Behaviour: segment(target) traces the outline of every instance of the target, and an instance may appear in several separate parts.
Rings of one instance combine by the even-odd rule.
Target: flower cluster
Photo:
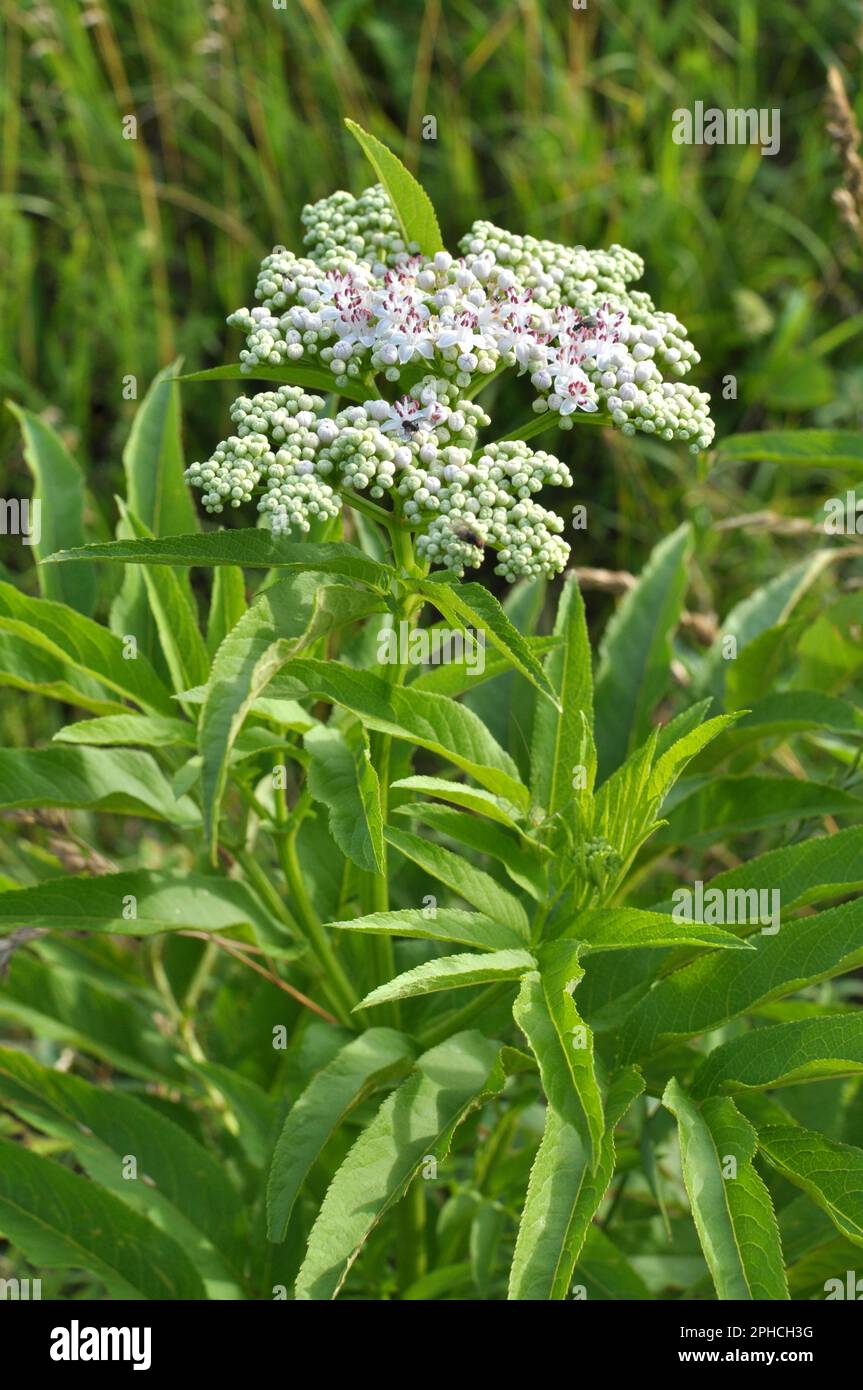
[[[521,575],[557,574],[565,565],[569,549],[560,538],[563,522],[533,499],[544,485],[572,486],[571,474],[556,458],[521,441],[505,441],[476,449],[478,430],[489,424],[489,417],[472,401],[460,399],[453,384],[428,375],[394,404],[378,398],[327,417],[324,400],[291,385],[236,400],[230,414],[237,433],[221,443],[207,462],[193,464],[185,474],[191,485],[200,488],[205,509],[217,513],[259,496],[258,506],[275,534],[309,530],[313,519],[336,516],[344,496],[391,497],[400,515],[417,533],[417,553],[458,572],[481,565],[486,545],[497,551],[498,571],[511,581]]]
[[[342,191],[304,209],[305,257],[277,245],[259,268],[255,307],[238,309],[228,320],[247,334],[240,365],[249,374],[296,365],[327,371],[333,389],[361,402],[328,417],[323,398],[291,385],[237,400],[230,413],[235,430],[205,463],[194,463],[186,474],[211,513],[256,500],[273,533],[307,532],[315,520],[336,517],[344,499],[390,499],[392,511],[415,533],[417,554],[459,573],[479,565],[490,547],[505,578],[559,573],[569,557],[561,520],[534,498],[544,486],[571,486],[571,476],[561,461],[517,438],[481,446],[478,433],[491,422],[474,398],[491,377],[509,368],[529,379],[535,393],[533,411],[571,429],[578,412],[600,412],[627,435],[638,430],[703,450],[714,437],[707,397],[682,379],[699,358],[680,323],[630,286],[644,272],[640,257],[620,246],[591,250],[518,236],[480,220],[462,240],[458,258],[442,251],[429,258],[405,240],[385,189],[376,185],[356,198]],[[392,399],[373,394],[373,376]]]
[[[674,315],[658,312],[647,295],[629,287],[644,272],[641,258],[619,246],[598,252],[515,235],[478,221],[462,241],[459,259],[444,251],[425,259],[403,241],[384,190],[375,186],[356,199],[341,191],[304,210],[309,257],[299,257],[279,246],[263,261],[256,289],[257,307],[238,309],[228,321],[246,332],[246,346],[239,356],[244,370],[310,361],[331,371],[336,389],[375,371],[397,383],[405,371],[429,370],[464,389],[508,366],[528,374],[536,391],[535,411],[556,411],[561,428],[571,428],[573,412],[604,409],[626,435],[639,430],[669,440],[685,440],[695,453],[709,445],[714,434],[706,395],[680,380],[700,358]]]

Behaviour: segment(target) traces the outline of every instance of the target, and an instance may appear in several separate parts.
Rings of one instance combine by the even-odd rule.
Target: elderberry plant
[[[706,448],[713,436],[704,396],[680,379],[698,358],[679,323],[629,286],[642,270],[632,253],[559,247],[477,222],[451,257],[424,192],[384,146],[355,128],[381,182],[356,199],[342,192],[306,210],[307,258],[277,248],[261,268],[258,308],[231,316],[248,336],[239,364],[186,379],[254,379],[268,387],[233,404],[233,433],[185,477],[216,517],[256,503],[261,525],[202,530],[183,481],[178,381],[170,368],[150,388],[129,441],[118,539],[84,544],[83,492],[52,529],[73,543],[37,568],[40,596],[0,582],[0,680],[59,704],[67,716],[48,747],[0,749],[4,876],[0,893],[0,1232],[22,1268],[69,1282],[75,1297],[258,1299],[781,1299],[819,1297],[853,1265],[861,1243],[863,1027],[855,972],[863,960],[860,591],[825,605],[824,572],[845,554],[816,550],[728,614],[705,650],[695,648],[683,609],[694,561],[690,524],[659,540],[607,626],[595,659],[577,576],[548,587],[569,560],[561,522],[535,495],[573,482],[563,462],[528,443],[543,431],[598,423]],[[505,372],[536,393],[526,425],[501,439],[478,396]],[[78,476],[46,422],[16,407],[36,477]],[[418,667],[401,638],[429,622],[449,660]],[[94,565],[125,565],[107,621],[97,620]],[[510,589],[502,605],[484,584],[462,580],[490,552]]]

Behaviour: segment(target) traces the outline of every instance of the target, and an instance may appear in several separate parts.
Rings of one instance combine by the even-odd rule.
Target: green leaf
[[[58,1164],[35,1154],[21,1145],[0,1138],[0,1231],[36,1268],[84,1268],[100,1280],[114,1299],[201,1299],[206,1295],[201,1279],[182,1247],[119,1199]]]
[[[801,1189],[826,1212],[841,1234],[858,1245],[863,1245],[863,1149],[828,1139],[824,1135],[795,1126],[768,1126],[759,1131],[758,1139],[759,1151],[773,1168]]]
[[[269,696],[297,698],[306,693],[344,707],[359,718],[367,728],[387,734],[433,752],[469,774],[486,789],[525,811],[530,797],[519,779],[515,762],[490,735],[479,718],[458,703],[443,696],[396,686],[365,671],[354,670],[335,662],[299,659],[270,685]]]
[[[457,589],[441,582],[409,581],[409,589],[424,596],[447,620],[466,630],[472,628],[478,640],[497,649],[511,667],[519,672],[544,695],[550,698],[553,710],[558,706],[557,696],[551,682],[525,640],[514,626],[497,600],[483,585],[462,582]]]
[[[186,374],[176,378],[180,382],[242,381],[247,383],[255,381],[286,383],[325,393],[335,393],[348,400],[359,404],[377,395],[373,387],[355,379],[350,380],[344,387],[336,387],[333,373],[326,368],[299,363],[282,366],[259,364],[251,371],[245,370],[242,363],[232,363],[209,369]]]
[[[308,1250],[296,1283],[297,1300],[320,1300],[335,1298],[362,1246],[382,1217],[405,1192],[428,1155],[444,1160],[456,1127],[471,1110],[502,1089],[505,1079],[505,1055],[500,1048],[477,1032],[461,1032],[419,1058],[414,1074],[387,1098],[350,1151],[330,1184],[309,1239]]]
[[[729,837],[813,817],[844,814],[860,815],[863,810],[863,799],[830,785],[788,777],[716,776],[676,803],[673,810],[666,813],[667,824],[658,829],[653,839],[653,845],[686,845],[691,848],[713,844]]]
[[[579,910],[561,935],[580,944],[583,956],[599,952],[655,947],[687,945],[751,950],[749,943],[718,927],[697,922],[677,922],[669,914],[630,908],[589,908]]]
[[[509,828],[517,830],[516,818],[519,814],[518,810],[482,788],[476,788],[463,783],[430,776],[410,776],[390,783],[392,788],[416,791],[440,798],[477,813]]]
[[[529,929],[527,914],[519,901],[486,873],[472,865],[469,861],[434,842],[388,826],[384,832],[387,843],[432,875],[473,906],[528,938]]]
[[[551,1106],[565,1123],[578,1132],[589,1153],[590,1170],[594,1173],[601,1158],[601,1144],[604,1131],[603,1104],[595,1069],[592,1032],[581,1019],[571,997],[584,972],[578,961],[578,946],[571,943],[550,943],[540,949],[540,968],[525,976],[513,1010],[514,1018],[529,1042],[538,1063],[544,1091]]]
[[[693,1087],[693,1096],[700,1097],[716,1093],[769,1087],[846,1076],[855,1076],[863,1072],[863,1012],[851,1016],[841,1015],[786,1023],[760,1028],[732,1039],[714,1050],[699,1071]]]
[[[147,596],[157,629],[160,647],[173,683],[174,691],[181,692],[207,680],[210,665],[208,652],[199,630],[197,613],[188,583],[188,576],[182,570],[179,574],[166,567],[143,566],[142,570]],[[124,523],[135,538],[153,539],[148,529],[131,510],[120,501],[119,506]]]
[[[678,622],[687,584],[687,569],[692,547],[691,528],[686,523],[655,547],[635,587],[626,594],[607,627],[600,649],[600,662],[596,685],[596,738],[601,780],[605,780],[648,735],[652,712],[669,683],[672,654],[671,638]]]
[[[200,826],[200,818],[196,806],[186,797],[176,798],[158,766],[149,754],[132,750],[115,751],[104,749],[54,747],[35,750],[0,749],[0,809],[52,808],[87,809],[166,820],[183,828]]]
[[[788,1299],[780,1237],[769,1192],[751,1163],[757,1148],[756,1132],[728,1098],[714,1097],[697,1107],[673,1077],[664,1091],[663,1104],[678,1120],[683,1175],[698,1236],[720,1300]]]
[[[435,907],[434,909],[412,909],[372,914],[354,919],[330,922],[328,927],[352,931],[408,937],[470,946],[489,951],[501,951],[524,948],[525,943],[524,932],[476,913],[453,909]]]
[[[199,747],[203,760],[201,779],[206,823],[211,851],[215,853],[218,830],[219,809],[226,784],[228,756],[248,713],[275,673],[317,638],[370,613],[382,611],[384,601],[341,584],[325,584],[318,573],[310,572],[289,576],[263,591],[231,631],[214,658],[199,728]]]
[[[414,1049],[403,1034],[383,1028],[371,1028],[348,1044],[316,1074],[289,1111],[274,1151],[267,1190],[268,1234],[270,1240],[278,1242],[285,1239],[292,1210],[303,1183],[327,1141],[350,1111],[378,1089],[392,1085],[411,1068]]]
[[[423,802],[412,802],[394,809],[397,814],[411,817],[452,839],[459,849],[472,848],[499,861],[515,884],[529,893],[538,901],[544,900],[546,889],[541,862],[533,842],[520,841],[498,824],[457,810],[453,807]]]
[[[50,562],[57,563],[80,559],[163,566],[238,566],[248,568],[269,568],[329,573],[356,580],[382,593],[387,592],[392,571],[345,542],[336,542],[319,545],[289,541],[256,527],[191,535],[119,540],[85,546],[76,551],[64,550],[50,556]]]
[[[726,730],[713,744],[705,756],[700,757],[698,771],[712,767],[743,748],[768,740],[785,740],[793,734],[810,731],[825,731],[859,739],[863,736],[863,715],[850,702],[818,692],[795,690],[774,692],[756,703],[750,712],[739,719],[734,728]]]
[[[776,935],[758,933],[751,938],[756,950],[748,953],[734,951],[702,956],[663,978],[630,1012],[621,1037],[621,1057],[628,1062],[652,1052],[678,1038],[703,1034],[760,1004],[786,996],[810,984],[853,970],[863,963],[863,898],[831,910],[784,922]],[[753,911],[757,911],[757,896],[753,890],[753,899],[742,906],[742,918],[751,922]]]
[[[628,1069],[611,1082],[606,1101],[606,1126],[600,1163],[595,1173],[590,1172],[587,1150],[577,1131],[563,1120],[552,1106],[548,1107],[544,1134],[532,1169],[511,1268],[508,1296],[509,1300],[564,1300],[568,1295],[574,1270],[595,1216],[614,1173],[615,1152],[613,1131],[643,1088],[643,1080],[635,1069]]]
[[[9,1108],[42,1131],[67,1141],[91,1178],[181,1240],[184,1249],[208,1282],[232,1284],[234,1297],[243,1297],[235,1278],[215,1251],[221,1251],[231,1265],[244,1221],[240,1197],[226,1175],[222,1164],[181,1127],[148,1105],[115,1087],[108,1092],[71,1074],[42,1066],[19,1050],[0,1049],[0,1097]],[[133,1180],[122,1176],[125,1157],[134,1155],[138,1173]]]
[[[520,979],[526,972],[534,969],[537,961],[524,949],[508,949],[476,954],[468,953],[452,955],[424,962],[371,991],[356,1008],[365,1008],[396,1000],[411,998],[445,990],[485,984],[491,984]]]
[[[290,943],[285,933],[244,883],[226,878],[186,872],[138,870],[95,877],[74,876],[56,878],[37,885],[0,893],[0,935],[22,924],[54,931],[88,931],[139,937],[180,930],[225,932],[248,925],[261,946]]]
[[[373,167],[390,200],[397,217],[408,250],[416,249],[425,256],[431,257],[445,249],[434,208],[426,192],[395,155],[379,140],[365,131],[354,121],[346,118],[345,125],[360,145]]]
[[[759,462],[763,461],[810,469],[816,466],[839,469],[856,468],[863,463],[863,441],[857,430],[795,429],[787,431],[769,431],[738,434],[723,440],[719,448],[722,459]]]
[[[576,1279],[583,1279],[587,1300],[615,1301],[648,1300],[651,1296],[648,1287],[630,1263],[599,1226],[593,1225],[589,1228],[576,1269]]]
[[[687,764],[705,748],[716,740],[737,721],[737,714],[717,717],[702,724],[676,739],[657,757],[650,779],[650,793],[661,801],[680,776]]]
[[[593,691],[591,653],[582,598],[576,577],[569,577],[566,582],[558,604],[554,634],[562,643],[550,652],[545,664],[546,674],[560,701],[560,712],[542,702],[536,703],[531,751],[531,788],[534,800],[550,814],[560,811],[572,798],[573,771],[583,758],[584,724],[582,716],[590,729],[593,725]]]
[[[16,689],[36,692],[48,698],[99,714],[107,714],[124,711],[126,707],[119,698],[111,699],[107,691],[94,679],[23,637],[3,631],[0,623],[0,685]]]
[[[233,564],[214,567],[206,637],[207,649],[212,656],[246,610],[245,584],[242,568]]]
[[[100,685],[122,697],[130,699],[151,713],[172,715],[176,712],[169,693],[143,653],[135,653],[119,638],[98,623],[60,603],[26,596],[8,584],[0,583],[0,630],[32,645],[73,672],[79,672],[98,681]]]
[[[127,746],[154,747],[196,746],[196,727],[187,721],[160,716],[140,715],[129,713],[77,721],[60,729],[52,739],[57,743],[106,747]]]
[[[722,622],[720,634],[704,658],[693,688],[695,693],[710,694],[720,702],[723,698],[728,664],[726,639],[733,638],[735,659],[743,649],[769,629],[786,621],[797,604],[827,567],[837,559],[838,551],[826,548],[817,551],[755,590],[733,608]]]
[[[338,729],[329,725],[318,726],[305,734],[304,745],[310,756],[308,771],[308,785],[313,797],[328,807],[330,832],[343,854],[364,871],[381,874],[385,872],[383,825],[379,780],[371,762],[368,737],[361,724],[356,722]]]
[[[43,569],[41,562],[57,548],[81,546],[85,540],[84,516],[86,501],[83,477],[78,465],[53,427],[33,413],[12,402],[6,402],[19,423],[23,438],[25,459],[34,479],[33,504],[38,502],[40,507],[38,524],[31,503],[30,528],[34,540],[33,553],[38,563],[37,576],[41,595],[87,615],[93,614],[97,591],[96,577],[89,565],[78,563],[63,573]]]
[[[410,682],[410,688],[453,697],[474,692],[496,678],[501,679],[501,684],[514,679],[514,674],[510,665],[498,651],[486,649],[484,670],[480,672],[475,664],[469,665],[464,661],[454,661],[420,669]],[[552,637],[525,637],[525,641],[534,658],[543,656],[557,644]]]

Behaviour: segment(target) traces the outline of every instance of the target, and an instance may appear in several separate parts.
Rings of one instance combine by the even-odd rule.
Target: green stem
[[[426,1220],[426,1196],[423,1179],[418,1172],[397,1209],[397,1267],[399,1292],[403,1293],[425,1274],[427,1266],[425,1234]]]
[[[513,987],[509,982],[488,987],[479,992],[472,1001],[427,1028],[417,1035],[417,1042],[424,1051],[439,1044],[466,1027],[511,993]]]

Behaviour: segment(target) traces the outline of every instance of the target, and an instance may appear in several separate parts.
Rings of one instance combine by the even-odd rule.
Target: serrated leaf
[[[410,1042],[404,1035],[388,1029],[371,1028],[349,1043],[317,1073],[289,1111],[273,1154],[267,1190],[268,1234],[271,1241],[284,1240],[295,1201],[311,1167],[329,1138],[350,1111],[378,1089],[395,1083],[411,1067],[414,1053]]]
[[[424,909],[411,909],[377,913],[353,919],[329,922],[329,928],[430,940],[470,946],[489,951],[498,951],[523,948],[525,943],[524,933],[510,926],[492,920],[480,913],[437,907],[428,912]]]
[[[635,1069],[629,1069],[613,1079],[606,1098],[606,1125],[600,1162],[595,1174],[590,1172],[587,1150],[577,1131],[560,1119],[553,1107],[548,1107],[544,1134],[530,1176],[511,1269],[508,1296],[510,1300],[564,1300],[568,1294],[574,1270],[593,1219],[613,1176],[615,1161],[614,1129],[643,1088],[643,1080]]]
[[[543,1088],[550,1106],[558,1113],[562,1121],[576,1130],[587,1148],[591,1173],[595,1171],[601,1157],[601,1143],[604,1130],[603,1103],[595,1068],[592,1033],[579,1016],[572,995],[584,973],[578,962],[578,946],[571,943],[551,943],[539,949],[539,968],[526,975],[513,1008],[513,1016],[528,1040],[539,1065]]]
[[[310,757],[307,776],[311,796],[328,807],[330,832],[342,852],[360,868],[368,872],[381,874],[385,872],[383,825],[379,780],[370,758],[368,738],[360,724],[356,722],[337,729],[329,725],[318,726],[305,734],[304,745]]]
[[[390,783],[392,788],[416,791],[440,798],[489,818],[509,828],[518,830],[515,818],[519,814],[517,808],[510,806],[484,789],[436,777],[424,776],[410,776]]]
[[[369,728],[431,751],[467,773],[488,790],[521,809],[527,809],[529,794],[518,778],[518,769],[510,756],[493,739],[481,721],[465,707],[446,697],[418,690],[396,686],[365,671],[354,670],[340,664],[303,658],[293,661],[290,669],[273,680],[267,692],[269,696],[295,698],[308,694],[341,706],[357,716]]]
[[[845,1076],[855,1076],[863,1072],[863,1013],[858,1013],[785,1023],[756,1029],[726,1042],[711,1053],[697,1074],[692,1090],[693,1096],[697,1098],[720,1092],[731,1093],[741,1090],[756,1089]]]
[[[582,756],[584,732],[583,715],[589,729],[593,727],[593,688],[591,653],[582,598],[576,577],[569,577],[566,582],[558,603],[554,635],[561,643],[546,657],[545,672],[560,701],[560,712],[542,702],[536,702],[531,750],[531,788],[534,801],[551,815],[557,812],[571,799],[573,771]]]
[[[103,747],[132,746],[149,747],[196,746],[196,733],[194,725],[187,721],[163,716],[129,714],[112,715],[79,721],[62,727],[53,737],[53,742],[57,743]]]
[[[596,740],[601,780],[605,780],[646,737],[654,708],[670,682],[671,636],[679,619],[687,582],[687,567],[692,545],[691,528],[686,523],[654,548],[635,587],[626,594],[607,627],[600,649],[600,661],[596,684]]]
[[[193,802],[187,797],[176,798],[159,767],[149,754],[137,751],[62,747],[43,749],[0,749],[0,809],[46,808],[87,809],[166,820],[183,828],[200,826],[200,816]]]
[[[654,845],[686,845],[690,848],[709,845],[732,836],[812,817],[863,813],[863,799],[832,785],[786,777],[748,776],[714,776],[676,802],[673,809],[664,813],[667,824],[658,829],[652,841]]]
[[[520,933],[527,940],[529,928],[527,915],[521,903],[495,880],[461,856],[434,842],[388,826],[384,832],[387,843],[439,880],[466,901],[483,912]]]
[[[825,1211],[841,1234],[858,1245],[863,1245],[863,1149],[832,1140],[821,1134],[796,1126],[769,1126],[759,1130],[758,1139],[759,1150],[770,1165],[802,1190]]]
[[[19,1144],[0,1139],[0,1231],[37,1268],[85,1268],[103,1283],[114,1299],[201,1299],[206,1295],[201,1279],[182,1247],[118,1198],[58,1164],[37,1155]]]
[[[500,862],[513,882],[540,902],[544,899],[546,890],[539,852],[534,843],[520,840],[499,825],[444,805],[424,802],[413,802],[394,808],[397,814],[411,817],[452,839],[461,849],[470,848],[494,858]]]
[[[426,192],[396,156],[378,139],[364,130],[354,121],[346,118],[345,125],[360,145],[373,167],[390,200],[399,222],[407,249],[416,247],[423,256],[431,257],[444,249],[443,241],[434,208]]]
[[[48,423],[32,412],[12,402],[7,402],[21,429],[25,459],[34,479],[33,502],[40,503],[39,538],[36,542],[36,516],[31,510],[30,527],[34,542],[32,547],[34,558],[38,563],[37,576],[41,595],[85,615],[93,614],[97,591],[96,577],[89,566],[79,563],[63,574],[43,569],[41,562],[60,546],[78,546],[84,543],[85,486],[81,470],[60,437]]]
[[[662,1102],[678,1120],[683,1175],[698,1234],[720,1300],[788,1299],[780,1237],[769,1192],[751,1163],[757,1147],[755,1130],[727,1097],[707,1099],[699,1108],[672,1077],[665,1091]]]
[[[632,1007],[621,1037],[621,1058],[629,1062],[677,1039],[705,1033],[760,1004],[791,994],[813,983],[854,969],[863,962],[863,898],[837,908],[785,922],[776,934],[757,932],[750,938],[756,949],[748,954],[734,951],[703,955],[659,981],[647,996]],[[743,910],[747,920],[756,903],[750,902]]]
[[[49,557],[50,563],[66,563],[79,559],[153,565],[213,567],[227,565],[248,568],[310,570],[356,580],[382,593],[388,591],[392,570],[345,542],[317,544],[290,541],[257,527],[180,536],[117,540],[57,552]]]
[[[448,1151],[455,1128],[473,1108],[502,1089],[506,1075],[501,1048],[476,1032],[461,1032],[419,1058],[414,1074],[384,1101],[376,1115],[349,1152],[330,1185],[309,1238],[308,1250],[295,1285],[298,1301],[336,1298],[352,1265],[374,1227],[414,1180],[423,1161],[429,1154],[442,1161]]]
[[[527,972],[535,968],[536,962],[530,953],[522,949],[506,949],[477,954],[456,954],[424,962],[371,991],[356,1008],[365,1008],[396,1000],[411,998],[450,989],[518,980]]]
[[[560,934],[582,945],[582,957],[598,952],[655,947],[689,945],[749,950],[748,944],[732,934],[717,927],[700,923],[677,922],[668,914],[631,908],[589,908],[580,910]]]

